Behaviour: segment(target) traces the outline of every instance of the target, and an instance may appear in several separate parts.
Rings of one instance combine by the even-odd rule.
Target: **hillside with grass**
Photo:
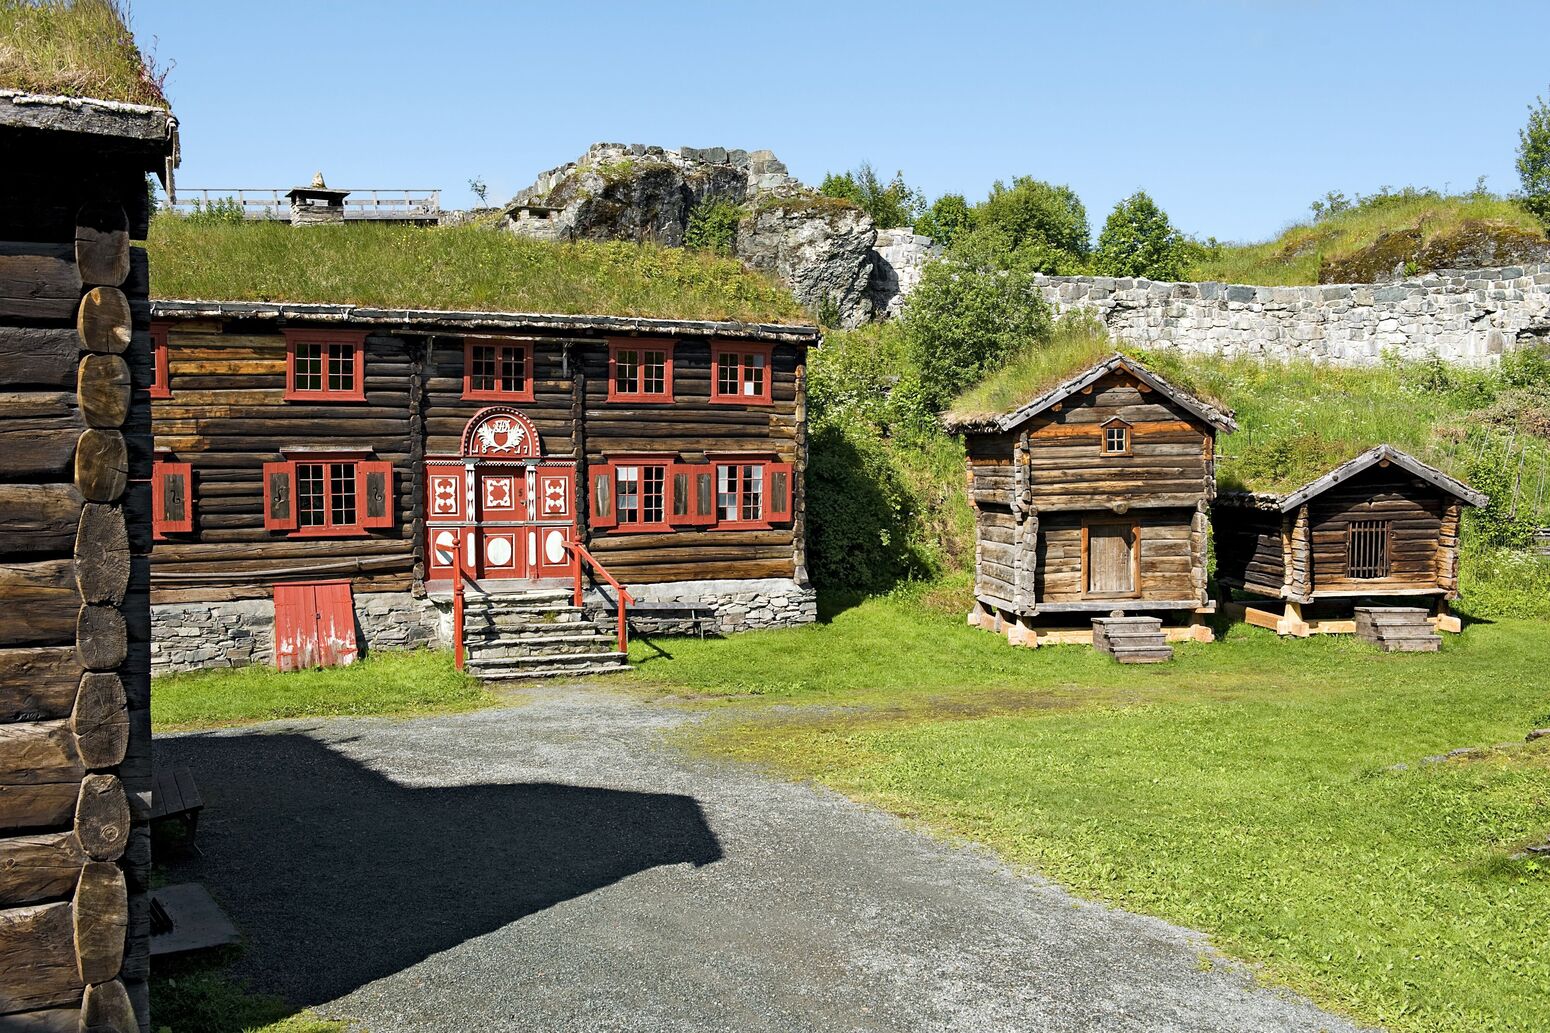
[[[425,228],[370,224],[310,227],[301,232],[282,222],[186,217],[163,212],[153,222],[148,243],[155,297],[174,299],[350,304],[379,307],[645,317],[753,322],[806,323],[807,316],[788,291],[771,277],[747,270],[735,260],[704,252],[625,242],[560,243],[527,239],[479,226]]]
[[[162,107],[168,107],[163,88],[165,73],[158,71],[137,46],[128,27],[127,7],[114,0],[0,0],[0,88],[44,94],[84,97]]]
[[[1480,191],[1458,195],[1408,188],[1396,192],[1385,191],[1349,202],[1334,194],[1335,202],[1316,205],[1316,217],[1290,226],[1270,241],[1247,244],[1190,243],[1185,250],[1189,257],[1182,276],[1184,280],[1279,286],[1372,282],[1395,274],[1416,275],[1440,269],[1492,267],[1550,261],[1550,246],[1541,223],[1517,201]]]

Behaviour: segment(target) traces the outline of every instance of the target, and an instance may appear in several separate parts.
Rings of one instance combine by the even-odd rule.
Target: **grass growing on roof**
[[[1543,228],[1534,217],[1512,201],[1487,194],[1443,195],[1428,190],[1385,196],[1383,203],[1359,206],[1319,220],[1291,225],[1273,240],[1256,243],[1222,245],[1213,252],[1206,250],[1185,272],[1184,279],[1273,286],[1318,284],[1320,261],[1344,261],[1373,244],[1383,234],[1418,230],[1423,245],[1474,228],[1543,237]]]
[[[1509,1031],[1550,1028],[1550,956],[1543,951],[1541,917],[1550,907],[1550,862],[1518,853],[1550,835],[1550,739],[1524,744],[1525,731],[1550,723],[1540,672],[1550,657],[1544,625],[1524,622],[1470,626],[1435,654],[1383,654],[1346,636],[1285,641],[1268,632],[1237,625],[1216,645],[1180,645],[1174,663],[1125,668],[1081,647],[1014,649],[992,634],[964,627],[958,597],[938,607],[929,596],[902,592],[886,598],[824,598],[829,625],[704,642],[675,640],[635,645],[636,677],[709,709],[713,718],[686,732],[702,750],[769,764],[994,848],[1010,860],[1031,865],[1080,893],[1209,932],[1216,946],[1323,1002],[1395,1031]],[[1458,747],[1479,748],[1473,755],[1428,761]]]
[[[767,322],[806,322],[806,315],[789,292],[772,278],[744,269],[737,261],[703,252],[624,242],[547,243],[474,226],[430,228],[354,224],[296,229],[283,222],[218,223],[161,215],[153,221],[148,243],[155,296],[161,298],[351,304],[385,307],[603,315]]]
[[[125,7],[113,0],[0,0],[0,87],[37,93],[84,97],[165,107],[167,103],[158,77],[149,69],[127,26]]]
[[[375,715],[396,716],[472,710],[495,702],[477,680],[455,670],[451,653],[422,650],[407,652],[379,651],[349,666],[281,674],[269,666],[205,670],[157,677],[154,682],[151,708],[153,727],[158,731],[212,727],[283,718]]]

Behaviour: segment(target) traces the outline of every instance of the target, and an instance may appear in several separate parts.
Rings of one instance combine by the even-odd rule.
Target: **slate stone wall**
[[[1296,357],[1347,365],[1377,365],[1388,353],[1409,360],[1433,358],[1472,364],[1487,363],[1522,340],[1550,336],[1550,265],[1473,270],[1448,270],[1390,284],[1261,287],[1215,283],[1175,283],[1111,277],[1038,277],[1038,290],[1057,313],[1081,308],[1096,312],[1116,339],[1155,349],[1177,348],[1196,354],[1286,359]]]

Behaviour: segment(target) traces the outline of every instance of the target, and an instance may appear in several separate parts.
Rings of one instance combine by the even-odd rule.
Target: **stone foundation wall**
[[[1411,360],[1433,358],[1476,364],[1490,361],[1524,339],[1550,336],[1550,265],[1432,273],[1398,283],[1288,287],[1261,287],[1215,283],[1178,283],[1107,277],[1038,277],[1038,290],[1057,313],[1082,308],[1098,314],[1116,339],[1147,348],[1176,348],[1197,354],[1285,359],[1304,358],[1346,365],[1377,365],[1387,353]]]
[[[795,626],[814,622],[817,617],[817,592],[789,578],[736,580],[709,580],[629,585],[629,591],[641,608],[629,611],[631,629],[653,634],[688,634],[700,631],[687,608],[710,611],[706,632],[724,634],[753,629]],[[588,611],[606,614],[610,621],[614,612],[611,591],[606,595],[596,590],[589,592],[585,601]]]
[[[274,662],[274,607],[270,598],[209,603],[163,604],[152,607],[151,665],[153,674],[208,668],[269,664]],[[368,652],[378,649],[407,649],[450,642],[450,631],[442,632],[437,608],[427,599],[417,599],[407,592],[393,593],[363,593],[355,596],[357,640]]]

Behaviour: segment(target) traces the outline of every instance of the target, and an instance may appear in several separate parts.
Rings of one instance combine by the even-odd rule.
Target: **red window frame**
[[[772,402],[773,362],[773,346],[769,344],[745,344],[728,342],[712,344],[711,402],[718,404],[768,405]],[[747,370],[755,366],[749,359],[762,359],[762,374],[760,388],[756,393],[744,393],[747,386]],[[723,370],[731,371],[736,387],[734,392],[723,391]]]
[[[289,531],[289,537],[310,538],[361,537],[376,529],[389,529],[397,527],[394,510],[394,482],[391,462],[366,459],[360,452],[320,452],[288,453],[282,461],[263,464],[265,526],[268,530]],[[382,484],[385,496],[376,516],[369,513],[369,485],[374,477]],[[318,498],[320,522],[303,524],[307,498]],[[307,490],[302,478],[315,467],[322,467],[316,493]],[[279,503],[272,499],[276,478],[282,478],[288,499]],[[349,468],[349,486],[341,493],[343,468]]]
[[[670,403],[674,401],[673,375],[675,342],[649,339],[614,339],[609,342],[608,373],[608,402],[635,402]],[[637,389],[633,391],[621,390],[619,380],[620,353],[633,351],[637,353],[662,352],[663,377],[660,390],[645,390],[643,385],[637,380]],[[639,379],[639,363],[637,359],[637,377]]]
[[[296,329],[285,329],[284,333],[287,349],[285,401],[365,402],[364,368],[365,332],[327,331]],[[320,388],[298,387],[297,356],[298,347],[318,345],[323,349],[320,373],[322,384]],[[347,388],[329,388],[334,351],[339,346],[350,347],[351,386]]]
[[[614,525],[619,533],[635,532],[672,531],[671,522],[674,462],[673,456],[646,456],[620,456],[610,457],[607,468],[612,472]],[[649,476],[658,480],[659,496],[659,508],[652,519],[648,514],[646,489]],[[628,518],[626,479],[625,471],[636,470],[634,495],[634,518]]]
[[[149,397],[153,399],[166,399],[172,396],[170,385],[170,368],[168,350],[168,339],[169,323],[151,323],[150,334],[152,345],[152,378],[149,390]]]
[[[466,338],[464,348],[464,368],[462,398],[466,400],[482,400],[528,402],[534,401],[533,364],[532,342],[498,338]],[[494,349],[495,379],[498,386],[505,370],[505,355],[513,350],[521,353],[520,366],[523,387],[514,391],[501,388],[478,388],[474,386],[475,351],[484,348]]]

